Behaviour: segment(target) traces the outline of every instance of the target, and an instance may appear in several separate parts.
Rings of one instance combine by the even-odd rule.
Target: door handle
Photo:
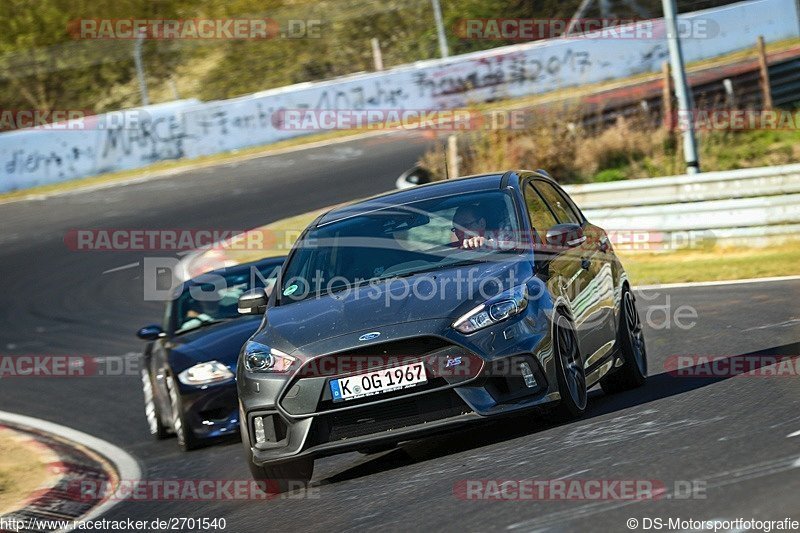
[[[589,259],[583,258],[581,260],[581,267],[585,270],[589,270],[590,266],[591,266],[591,262]]]

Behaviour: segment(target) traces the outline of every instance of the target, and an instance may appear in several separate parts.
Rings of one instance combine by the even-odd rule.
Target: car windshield
[[[297,244],[283,275],[279,296],[281,304],[327,294],[380,280],[399,277],[481,262],[521,250],[516,238],[519,234],[519,223],[513,198],[507,191],[492,191],[444,196],[401,205],[383,206],[313,228]]]
[[[214,273],[202,275],[183,285],[183,290],[173,303],[173,310],[175,333],[178,334],[210,324],[237,318],[241,316],[238,312],[238,299],[240,295],[251,288],[260,287],[272,288],[280,266],[272,266],[259,268],[255,266],[245,270],[237,269],[236,274]]]

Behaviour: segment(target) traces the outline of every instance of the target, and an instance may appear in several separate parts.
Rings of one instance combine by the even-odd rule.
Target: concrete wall
[[[278,141],[312,132],[285,129],[276,122],[277,112],[284,109],[341,110],[443,109],[459,107],[475,102],[543,93],[569,87],[657,71],[668,55],[662,22],[648,26],[645,38],[586,38],[555,39],[499,48],[493,50],[406,65],[383,72],[349,76],[323,82],[294,85],[229,100],[208,102],[180,101],[141,109],[151,118],[137,127],[66,131],[34,130],[0,134],[0,192],[120,170],[141,167],[156,161],[185,157],[189,158]],[[798,36],[798,15],[795,0],[758,0],[681,15],[685,25],[708,33],[682,40],[687,61],[695,61],[754,46],[758,34],[770,42]]]

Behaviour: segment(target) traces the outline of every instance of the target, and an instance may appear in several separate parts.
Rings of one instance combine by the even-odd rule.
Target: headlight
[[[293,363],[296,359],[280,351],[255,341],[249,341],[245,344],[243,358],[245,369],[250,372],[259,373],[284,373],[288,371]]]
[[[233,374],[227,366],[217,361],[211,361],[198,364],[183,371],[178,375],[178,379],[184,384],[189,385],[202,385],[225,381],[235,378]]]
[[[521,312],[526,308],[528,301],[527,287],[523,285],[505,292],[478,306],[467,313],[454,322],[452,327],[464,334],[468,334],[502,321]]]

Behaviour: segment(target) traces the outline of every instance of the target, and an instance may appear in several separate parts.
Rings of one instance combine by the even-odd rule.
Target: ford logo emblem
[[[376,338],[380,336],[382,334],[379,332],[372,332],[361,335],[358,339],[360,341],[368,341]]]

